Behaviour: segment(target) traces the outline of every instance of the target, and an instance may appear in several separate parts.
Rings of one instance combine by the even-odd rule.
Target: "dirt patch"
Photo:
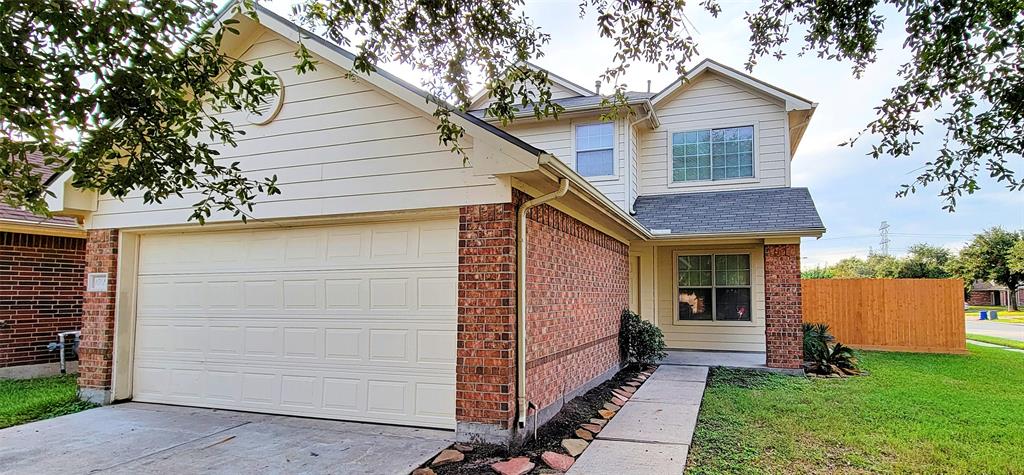
[[[567,401],[559,413],[538,429],[536,438],[531,438],[519,451],[512,451],[502,446],[474,445],[472,451],[465,454],[465,459],[461,462],[432,468],[439,475],[474,475],[491,473],[490,464],[513,457],[527,456],[535,463],[535,468],[529,474],[553,473],[541,460],[541,454],[546,451],[552,451],[567,454],[560,444],[563,438],[577,438],[573,432],[592,418],[600,418],[598,410],[613,398],[612,389],[619,388],[639,373],[641,369],[630,366],[618,372],[615,376],[574,399]]]

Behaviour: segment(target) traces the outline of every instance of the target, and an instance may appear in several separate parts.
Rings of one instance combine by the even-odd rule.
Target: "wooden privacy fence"
[[[965,339],[964,288],[961,280],[955,279],[803,279],[802,283],[803,297],[803,321],[809,323],[827,323],[839,342],[855,348],[899,351],[949,353],[966,353]]]

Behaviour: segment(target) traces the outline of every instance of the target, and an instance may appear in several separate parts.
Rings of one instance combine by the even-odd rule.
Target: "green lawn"
[[[1002,338],[968,333],[966,338],[973,340],[1005,346],[1013,348],[1024,349],[1024,342]]]
[[[998,320],[1003,321],[1004,319],[1013,321],[1008,321],[1011,323],[1024,323],[1024,311],[1009,311],[1006,307],[996,306],[970,306],[965,311],[965,317],[980,317],[980,311],[984,310],[988,311],[995,310],[998,314]],[[1018,318],[1008,318],[1006,317],[1020,317]]]
[[[1024,391],[1024,354],[969,345],[970,355],[950,355],[862,352],[862,363],[871,375],[844,379],[810,379],[738,370],[715,370],[705,394],[687,468],[687,474],[756,473],[1024,473]]]
[[[96,406],[90,403],[79,401],[76,394],[77,390],[75,375],[60,376],[23,380],[0,380],[0,429],[36,420],[44,419],[81,411]]]

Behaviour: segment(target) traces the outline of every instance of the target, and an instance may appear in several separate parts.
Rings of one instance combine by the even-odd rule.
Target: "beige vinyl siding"
[[[699,76],[695,82],[658,106],[656,111],[662,124],[657,129],[646,131],[641,138],[640,179],[640,194],[644,195],[789,186],[789,155],[786,143],[786,127],[787,115],[781,102],[768,98],[734,82],[712,73]],[[670,154],[668,146],[671,132],[754,124],[756,153],[753,179],[730,180],[670,184]]]
[[[237,161],[252,179],[277,175],[282,194],[260,197],[251,215],[257,218],[308,217],[367,212],[447,207],[475,203],[500,202],[511,198],[509,184],[464,164],[462,158],[438,143],[435,121],[428,115],[359,80],[344,77],[344,71],[320,57],[317,70],[300,75],[293,71],[295,43],[267,30],[240,56],[246,61],[259,61],[278,74],[285,84],[284,104],[278,116],[267,125],[249,125],[241,112],[220,115],[240,125],[245,134],[238,137],[237,147],[222,146],[219,161],[225,163]],[[124,228],[184,223],[192,211],[192,205],[202,197],[196,193],[186,193],[183,198],[172,197],[160,204],[144,204],[141,191],[120,201],[107,196],[99,198],[98,208],[87,225],[92,228]],[[208,221],[238,220],[225,213],[216,215]],[[467,136],[462,142],[471,155],[474,141]]]
[[[703,246],[662,246],[655,249],[656,310],[658,326],[664,332],[666,345],[671,348],[740,351],[766,351],[765,321],[764,259],[762,245],[724,245],[715,247]],[[724,254],[729,253],[750,253],[752,310],[751,322],[676,322],[677,295],[674,256],[675,251],[691,253]]]
[[[503,129],[536,147],[555,156],[569,166],[575,169],[575,141],[574,130],[576,125],[601,122],[598,114],[591,117],[549,119],[540,121],[530,118],[519,119]],[[588,179],[597,189],[622,208],[626,210],[625,195],[625,187],[626,181],[624,172],[627,168],[627,156],[625,152],[625,135],[626,123],[621,120],[615,122],[615,179]]]

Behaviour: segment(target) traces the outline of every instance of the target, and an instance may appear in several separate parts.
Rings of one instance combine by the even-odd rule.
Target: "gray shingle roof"
[[[557,99],[553,99],[551,102],[558,104],[567,110],[593,108],[597,108],[601,106],[602,101],[609,96],[597,95],[591,95],[589,96],[580,96]],[[626,93],[626,98],[628,103],[640,102],[655,95],[651,93],[630,91]],[[485,109],[477,109],[468,112],[477,117],[484,117]],[[529,115],[530,110],[522,112],[522,115]]]
[[[690,235],[737,233],[824,231],[824,227],[807,188],[771,188],[748,190],[686,193],[678,194],[641,196],[635,201],[636,219],[650,230],[671,230],[671,234]]]

